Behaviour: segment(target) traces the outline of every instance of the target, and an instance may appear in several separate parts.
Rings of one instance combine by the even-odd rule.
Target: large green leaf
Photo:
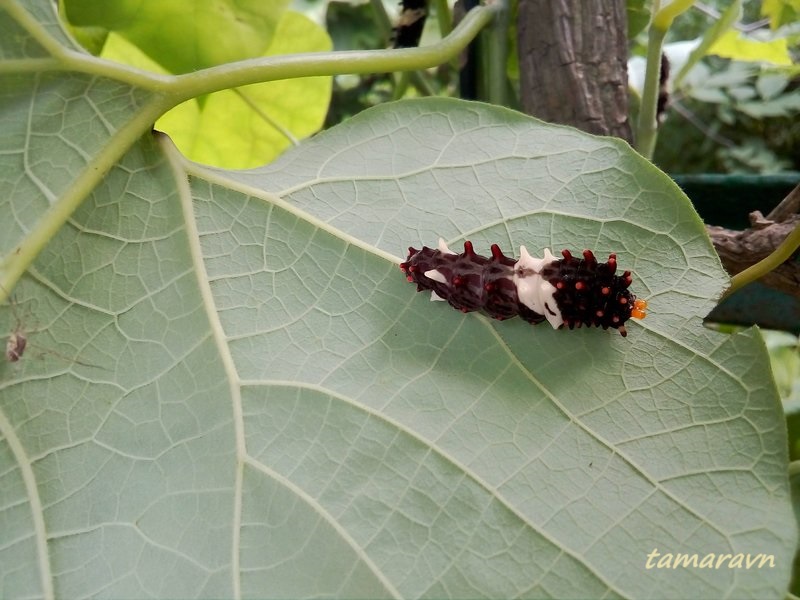
[[[797,534],[788,489],[785,426],[763,345],[756,331],[728,337],[706,330],[700,322],[727,282],[690,203],[669,179],[619,141],[595,137],[486,105],[442,100],[403,102],[379,107],[301,145],[271,166],[245,173],[210,170],[186,161],[164,136],[129,135],[162,105],[146,90],[91,74],[59,72],[41,56],[49,35],[59,35],[42,4],[2,4],[0,29],[14,29],[18,45],[0,42],[5,62],[0,63],[0,245],[4,269],[35,244],[43,226],[107,167],[108,173],[47,245],[0,312],[0,327],[26,330],[30,346],[20,362],[0,364],[0,597],[599,597],[766,597],[785,593]],[[396,267],[407,245],[432,244],[440,234],[453,244],[469,238],[483,251],[491,243],[617,252],[620,264],[635,273],[634,291],[650,301],[651,316],[630,325],[628,338],[603,330],[560,331],[458,313],[415,292]],[[647,569],[647,555],[659,553],[774,554],[774,568]]]

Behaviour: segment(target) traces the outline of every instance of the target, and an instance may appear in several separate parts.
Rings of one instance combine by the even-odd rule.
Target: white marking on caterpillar
[[[448,283],[447,279],[444,274],[438,270],[434,269],[433,270],[429,270],[423,273],[425,276],[434,281],[447,285]]]
[[[443,238],[440,237],[438,241],[438,250],[444,254],[448,254],[455,255],[456,253],[451,250],[446,244]]]
[[[542,278],[541,273],[545,267],[558,259],[551,253],[549,248],[544,249],[544,257],[540,259],[531,256],[525,246],[520,246],[520,257],[514,269],[513,277],[519,300],[523,304],[535,312],[544,315],[554,329],[559,328],[563,323],[561,312],[550,307],[557,307],[554,295],[556,291],[556,287]]]
[[[434,281],[447,285],[448,282],[445,276],[440,271],[433,269],[435,270],[429,270],[424,273],[425,276]],[[446,301],[446,299],[439,296],[436,292],[432,290],[430,301]],[[443,240],[440,237],[440,246],[443,246],[444,244]],[[442,252],[448,251],[446,246],[443,247],[447,250],[442,250]]]

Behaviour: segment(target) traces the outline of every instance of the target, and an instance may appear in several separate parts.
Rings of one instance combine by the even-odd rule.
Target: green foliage
[[[325,13],[326,29],[331,37],[335,50],[360,50],[377,49],[388,46],[389,31],[384,32],[376,24],[380,22],[374,5],[368,2],[360,3],[333,0],[327,3],[327,8]]]
[[[800,343],[797,336],[782,332],[768,332],[765,338],[770,352],[772,369],[779,392],[785,403],[800,407]],[[792,410],[786,412],[796,412]]]
[[[386,73],[370,73],[362,76],[345,75],[334,78],[333,95],[325,124],[328,128],[366,109],[394,99],[433,95],[454,95],[457,78],[456,72],[451,64],[442,64],[433,69],[415,72],[411,78],[408,74]],[[334,42],[334,49],[341,51],[379,49],[391,46],[391,27],[392,15],[398,12],[398,3],[394,0],[382,0],[382,2],[328,2],[325,14],[326,28]],[[428,8],[429,15],[424,27],[421,44],[431,44],[441,40],[443,33],[438,26],[438,4],[432,1]]]
[[[682,91],[672,100],[676,105],[663,125],[655,157],[656,163],[674,172],[752,172],[765,174],[800,169],[800,159],[796,153],[800,135],[800,122],[795,118],[800,109],[800,90],[791,88],[788,76],[783,72],[771,69],[762,70],[756,65],[739,62],[720,62],[714,63],[699,63],[686,79]]]
[[[656,3],[659,8],[655,10],[651,22],[651,28],[666,32],[672,25],[674,20],[679,16],[691,8],[695,0],[668,0]]]
[[[628,27],[628,38],[633,39],[647,28],[652,15],[647,0],[626,0],[626,8]]]
[[[268,80],[334,72],[338,57],[316,57],[301,65],[272,57],[172,78],[140,71],[87,55],[65,35],[49,0],[19,0],[0,4],[0,66],[0,216],[0,280],[6,293],[25,269],[13,302],[0,306],[0,327],[25,329],[30,349],[19,363],[0,363],[0,471],[3,477],[0,597],[392,597],[645,596],[764,597],[785,593],[797,538],[787,477],[786,432],[763,341],[756,330],[728,336],[704,329],[701,321],[729,282],[690,203],[669,178],[619,140],[599,138],[484,104],[430,98],[385,104],[304,142],[265,167],[246,171],[211,169],[187,160],[151,123],[182,100]],[[635,292],[651,301],[651,315],[630,327],[628,339],[600,330],[561,331],[461,314],[416,293],[396,268],[405,246],[434,243],[440,234],[452,244],[471,238],[481,250],[489,245],[612,250],[636,276]],[[359,72],[424,68],[453,58],[493,14],[486,7],[465,18],[449,46],[413,53],[352,56],[347,68]],[[662,551],[774,554],[775,569],[702,571],[646,569],[645,560],[656,546]]]
[[[689,35],[697,35],[696,40],[667,43],[664,49],[671,62],[671,76],[669,83],[671,105],[659,130],[659,144],[655,147],[654,160],[664,169],[673,173],[736,172],[774,173],[800,169],[797,149],[800,145],[800,126],[796,117],[800,110],[800,93],[794,80],[800,72],[792,59],[792,52],[796,52],[797,40],[787,28],[768,33],[762,29],[755,33],[746,33],[733,29],[739,26],[740,3],[719,3],[719,18],[698,21],[698,11],[686,13],[676,20],[668,38],[682,39]],[[632,81],[638,81],[637,73],[644,61],[635,57],[631,62]],[[745,14],[753,14],[753,3],[744,2],[743,6]]]
[[[170,74],[187,73],[243,59],[330,50],[331,42],[326,32],[301,14],[287,10],[288,0],[236,2],[229,0],[217,0],[200,8],[192,1],[155,3],[125,2],[101,3],[82,0],[61,0],[64,12],[78,38],[104,58],[157,73]],[[328,110],[331,87],[330,76],[263,83],[194,98],[171,111],[157,122],[156,128],[169,134],[182,153],[194,160],[208,164],[232,168],[252,167],[273,160],[291,144],[318,131]]]
[[[378,49],[387,47],[390,33],[375,25],[381,21],[376,12],[375,4],[370,2],[361,3],[332,1],[327,4],[327,9],[325,13],[326,27],[333,41],[334,47],[337,51]],[[342,75],[334,78],[332,99],[326,120],[325,127],[330,127],[366,109],[392,99],[395,87],[395,79],[391,73],[376,73],[362,76],[352,75]]]
[[[800,0],[762,0],[762,7],[761,14],[770,19],[770,27],[774,30],[779,28],[785,25],[797,22],[800,17]]]
[[[213,0],[204,2],[201,9],[194,0],[171,0],[167,2],[143,3],[137,0],[117,0],[113,2],[97,2],[93,0],[60,0],[67,21],[75,28],[89,28],[119,35],[141,50],[170,73],[179,74],[262,55],[271,45],[281,19],[289,4],[289,0],[247,0],[234,2],[230,0]],[[222,39],[225,43],[212,43]]]
[[[331,92],[331,76],[274,81],[216,93],[181,104],[156,122],[156,127],[168,134],[181,151],[191,159],[212,165],[233,168],[251,167],[271,161],[282,153],[289,145],[315,133],[320,129],[328,109]],[[330,40],[324,30],[299,13],[288,12],[280,20],[275,39],[263,56],[267,57],[306,52],[331,50]]]
[[[770,353],[771,366],[778,390],[782,398],[787,421],[789,444],[790,460],[796,461],[800,459],[800,344],[798,337],[784,332],[767,331],[764,336]]]
[[[691,52],[684,64],[680,66],[680,69],[672,79],[672,84],[673,88],[679,88],[685,77],[698,63],[702,58],[711,53],[713,53],[719,42],[724,36],[730,33],[730,29],[739,18],[741,14],[741,8],[742,4],[741,0],[736,0],[722,13],[719,19],[712,24],[703,35],[699,38],[699,42]]]
[[[791,66],[793,63],[789,52],[787,40],[782,38],[766,41],[750,39],[740,33],[729,30],[720,37],[709,50],[709,53],[725,58],[743,61],[754,61],[783,66]]]

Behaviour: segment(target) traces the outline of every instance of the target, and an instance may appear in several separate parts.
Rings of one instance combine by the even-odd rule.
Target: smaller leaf
[[[296,138],[304,138],[318,131],[324,121],[330,99],[332,77],[308,77],[255,84],[234,90],[227,90],[211,94],[201,103],[196,100],[189,101],[173,109],[157,122],[157,127],[170,135],[181,152],[195,161],[228,168],[249,168],[268,163],[283,152]],[[272,55],[331,50],[331,41],[324,30],[301,14],[289,11],[284,15],[275,38],[266,55]]]
[[[675,18],[690,8],[694,4],[694,0],[672,0],[655,13],[652,24],[653,27],[659,30],[664,31],[668,30]]]
[[[757,67],[749,63],[733,62],[725,70],[708,75],[704,83],[704,87],[713,87],[722,88],[737,87],[749,84],[750,81],[757,71]]]
[[[689,91],[689,95],[697,100],[708,103],[723,104],[728,103],[730,99],[725,93],[717,88],[710,88],[703,87],[699,88],[694,88]]]
[[[158,62],[168,71],[175,74],[191,72],[200,69],[261,55],[270,45],[279,23],[288,5],[288,0],[208,0],[200,5],[191,0],[172,0],[168,2],[140,2],[136,0],[118,0],[114,2],[96,2],[92,0],[63,0],[64,12],[71,25],[78,27],[99,27],[114,31],[141,49],[153,60]]]
[[[270,162],[297,138],[304,138],[316,132],[323,124],[330,97],[331,77],[310,77],[255,84],[236,90],[226,90],[188,101],[174,108],[157,121],[156,128],[168,134],[181,152],[194,161],[227,168],[247,168]],[[290,11],[283,15],[275,40],[265,55],[273,55],[330,50],[331,42],[324,30],[301,14]],[[112,32],[109,36],[102,54],[104,58],[159,73],[165,70],[124,37]]]
[[[787,40],[783,38],[776,39],[771,41],[758,41],[735,31],[728,31],[717,40],[709,50],[709,53],[722,57],[740,61],[769,63],[784,66],[792,66],[792,60],[788,50]]]
[[[770,360],[775,381],[783,401],[784,411],[787,415],[800,413],[800,349],[798,336],[785,332],[769,331],[763,331],[763,335],[770,355]],[[797,439],[796,435],[789,439]]]
[[[761,15],[770,18],[770,29],[775,30],[786,24],[795,22],[800,14],[800,0],[763,0],[761,10]]]
[[[726,170],[733,173],[754,172],[763,174],[774,173],[789,169],[791,165],[786,161],[781,159],[759,139],[752,139],[740,146],[729,148],[724,148],[719,151],[720,157]]]
[[[325,26],[333,42],[334,50],[364,50],[385,47],[387,41],[381,34],[380,30],[375,27],[376,18],[374,6],[369,3],[357,3],[335,0],[328,3],[325,18]]]
[[[736,21],[740,18],[741,12],[741,0],[736,0],[725,10],[717,21],[707,31],[702,37],[697,47],[692,51],[687,60],[683,65],[673,81],[673,85],[677,88],[692,67],[707,54],[710,48],[727,32],[731,29]]]
[[[753,99],[758,95],[755,90],[752,86],[747,85],[739,86],[728,88],[728,94],[736,100],[741,102]]]
[[[646,4],[645,0],[627,0],[626,6],[628,25],[628,38],[633,39],[646,28],[650,21],[651,15],[650,9]]]
[[[767,102],[746,102],[738,104],[737,107],[740,111],[753,117],[759,119],[767,117],[777,117],[788,116],[795,113],[800,110],[800,90],[789,94],[785,94]]]
[[[784,73],[764,73],[759,76],[756,81],[755,87],[762,99],[769,100],[774,98],[783,92],[789,83],[789,79]]]

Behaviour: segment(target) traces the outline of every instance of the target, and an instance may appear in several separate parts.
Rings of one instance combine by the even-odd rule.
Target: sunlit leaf
[[[322,125],[328,109],[332,83],[330,77],[310,77],[257,84],[234,90],[221,91],[207,96],[202,103],[191,100],[177,107],[158,121],[157,127],[170,135],[181,151],[191,159],[212,165],[233,168],[245,168],[267,163],[283,152],[292,142],[317,132]],[[267,55],[275,55],[330,50],[331,42],[324,30],[300,14],[288,11],[281,22],[275,40]]]
[[[761,7],[761,12],[762,16],[770,17],[770,27],[774,30],[784,25],[794,22],[800,14],[800,0],[762,0]]]
[[[786,66],[792,65],[792,60],[788,50],[787,40],[783,38],[767,41],[761,41],[746,37],[739,32],[731,30],[721,36],[711,47],[708,52],[722,57],[740,61],[757,62]]]
[[[262,83],[235,90],[229,90],[190,100],[174,109],[158,121],[157,128],[169,134],[184,154],[196,161],[223,167],[236,168],[252,167],[271,161],[295,141],[315,133],[322,126],[329,104],[331,89],[331,77],[315,77]],[[225,43],[217,43],[201,36],[209,34],[204,25],[183,33],[182,39],[187,48],[173,56],[172,50],[155,43],[161,37],[149,38],[143,32],[165,20],[181,22],[173,13],[180,7],[164,8],[145,23],[129,19],[123,4],[114,11],[92,4],[81,4],[83,19],[99,22],[106,18],[112,27],[104,41],[101,57],[158,73],[191,71],[206,66],[205,60],[236,59],[330,50],[331,41],[323,29],[299,13],[283,10],[280,3],[263,7],[263,19],[279,18],[274,27],[268,27],[257,18],[248,24],[241,22],[241,16],[220,0],[217,9],[234,20],[236,28],[243,28],[245,32],[229,31],[223,26],[214,31],[213,39],[222,39]],[[219,47],[221,54],[200,55],[190,48],[198,47]],[[247,33],[262,26],[266,27],[264,37],[251,39]],[[156,62],[152,56],[172,56],[169,62]],[[231,45],[224,36],[234,36]],[[142,34],[131,36],[131,28]]]
[[[691,52],[688,58],[680,67],[680,69],[673,80],[673,85],[677,88],[679,88],[684,78],[693,66],[695,66],[726,33],[731,30],[736,21],[740,18],[741,12],[741,0],[734,0],[723,12],[720,17],[706,31],[700,39],[698,44]]]
[[[169,72],[177,74],[262,55],[269,47],[288,4],[288,0],[205,0],[201,3],[190,0],[170,0],[166,2],[142,2],[138,0],[115,0],[111,2],[97,2],[93,0],[61,0],[64,6],[66,17],[74,28],[100,28],[115,32],[139,48],[154,61],[159,63]]]

